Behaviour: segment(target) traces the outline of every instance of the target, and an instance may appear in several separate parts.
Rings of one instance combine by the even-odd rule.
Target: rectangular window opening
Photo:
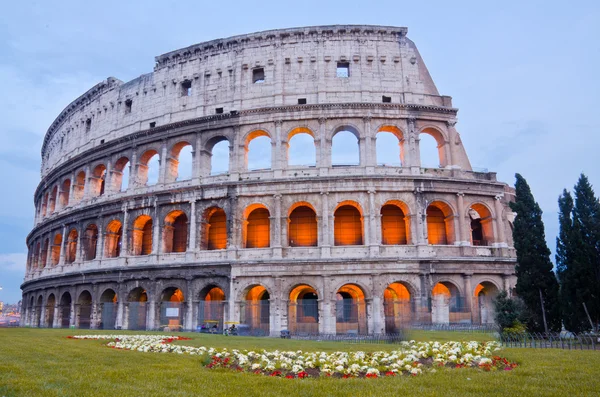
[[[91,121],[92,123],[91,119],[87,119],[85,123],[86,125],[85,129],[86,133],[89,132],[90,132],[91,128]]]
[[[390,103],[392,102],[391,97],[387,96],[382,96],[382,102],[385,103]]]
[[[155,128],[156,126],[156,122],[150,122],[149,125],[150,128]]]
[[[192,83],[190,80],[186,80],[181,83],[181,96],[191,96],[192,92]]]
[[[255,68],[257,69],[253,69],[253,83],[256,84],[260,84],[265,82],[265,79],[264,68]]]
[[[132,101],[133,100],[129,99],[125,101],[125,112],[126,114],[131,113],[132,107]]]
[[[349,78],[349,70],[350,64],[346,62],[339,62],[337,63],[336,76],[339,78]]]
[[[216,108],[215,111],[216,114],[223,114],[224,110],[222,107],[220,108]]]
[[[301,105],[307,104],[307,99],[305,98],[298,98],[298,104]]]

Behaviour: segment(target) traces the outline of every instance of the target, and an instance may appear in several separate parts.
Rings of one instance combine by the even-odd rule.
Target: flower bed
[[[295,378],[324,377],[349,378],[356,377],[373,378],[403,375],[416,376],[428,372],[435,372],[440,368],[477,368],[484,371],[511,370],[518,365],[494,354],[500,347],[499,342],[401,342],[396,350],[369,352],[335,352],[267,351],[232,350],[176,345],[170,342],[190,339],[177,336],[149,335],[81,335],[68,337],[74,339],[112,340],[106,345],[112,348],[144,352],[186,354],[200,356],[206,368],[212,369],[223,368],[241,372],[248,372],[276,377]]]

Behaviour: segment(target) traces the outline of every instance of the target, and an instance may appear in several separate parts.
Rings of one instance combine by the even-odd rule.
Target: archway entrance
[[[223,332],[224,311],[226,303],[226,298],[222,289],[213,285],[210,285],[203,289],[200,293],[200,299],[198,309],[198,324],[203,332]]]
[[[80,295],[77,302],[77,318],[78,328],[85,329],[89,329],[90,327],[92,306],[92,298],[91,294],[87,291],[83,291]]]
[[[160,328],[162,329],[166,327],[170,331],[181,331],[183,327],[184,311],[184,297],[183,293],[179,288],[171,287],[164,290],[161,295],[160,312]]]
[[[102,294],[100,298],[100,323],[98,326],[99,329],[115,329],[117,314],[117,295],[114,290],[110,289],[106,289]]]
[[[473,320],[473,322],[483,325],[495,323],[495,313],[493,301],[499,292],[498,288],[493,284],[489,282],[484,282],[479,284],[478,284],[474,291]]]
[[[249,327],[249,331],[251,335],[269,335],[270,331],[270,294],[263,286],[257,285],[249,289],[241,309],[241,322]]]
[[[308,285],[302,284],[292,289],[289,296],[288,319],[288,328],[292,333],[309,334],[319,334],[319,328],[318,294],[314,288]]]
[[[41,319],[41,315],[43,303],[43,299],[42,296],[39,296],[35,307],[35,319],[34,326],[37,327],[42,327]]]
[[[432,323],[437,324],[464,323],[471,323],[470,312],[464,305],[464,301],[460,295],[458,288],[453,284],[449,282],[439,282],[434,287],[432,291],[431,303]]]
[[[339,289],[336,294],[336,333],[341,334],[361,334],[363,335],[368,333],[367,326],[367,320],[364,294],[361,288],[353,284],[346,284]]]
[[[137,287],[130,292],[128,296],[127,313],[127,329],[134,330],[146,330],[147,312],[147,305],[148,297],[146,292],[142,287]]]
[[[59,312],[60,316],[60,326],[63,328],[68,328],[70,324],[71,316],[71,306],[72,300],[70,294],[67,292],[62,295],[60,303],[60,308]]]
[[[413,319],[413,311],[411,295],[408,289],[404,284],[397,282],[388,285],[384,293],[385,332],[389,334],[399,333],[402,329],[411,323]]]
[[[54,314],[56,303],[56,299],[54,294],[50,294],[47,301],[46,308],[46,313],[45,326],[49,328],[52,328],[54,324]]]

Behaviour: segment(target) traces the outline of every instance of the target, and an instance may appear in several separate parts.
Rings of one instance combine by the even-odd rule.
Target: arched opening
[[[153,223],[152,218],[148,215],[141,215],[133,221],[132,242],[132,251],[133,255],[148,255],[152,253],[153,229]]]
[[[401,332],[402,329],[410,325],[413,319],[413,307],[411,294],[407,286],[399,282],[395,282],[387,286],[384,293],[385,333],[394,334]]]
[[[230,142],[224,137],[215,137],[207,143],[207,148],[210,154],[210,175],[227,174],[229,171]]]
[[[458,289],[455,285],[449,282],[438,282],[432,289],[431,305],[432,323],[437,324],[462,323],[469,322],[471,321],[470,312],[464,305],[464,299],[462,298]]]
[[[397,127],[391,126],[383,126],[378,132],[376,136],[376,151],[377,165],[382,166],[401,167],[404,163],[404,157],[403,134]]]
[[[246,161],[248,171],[271,169],[271,155],[272,145],[270,136],[264,131],[255,131],[248,136],[246,140],[246,144],[245,148],[246,152]]]
[[[39,296],[35,307],[35,317],[33,326],[36,327],[41,327],[43,326],[42,322],[41,315],[43,304],[43,300],[42,296]]]
[[[428,206],[426,211],[428,243],[432,245],[450,245],[454,244],[454,218],[452,210],[448,205],[442,202],[433,202]]]
[[[422,168],[442,168],[447,165],[444,147],[445,143],[443,135],[438,131],[432,128],[428,128],[419,133],[419,145],[421,165]]]
[[[387,204],[382,207],[380,212],[381,216],[382,244],[385,245],[407,245],[410,233],[409,219],[406,216],[402,206],[397,204]]]
[[[360,159],[359,136],[358,131],[357,131],[350,127],[342,127],[335,132],[332,141],[332,146],[331,150],[332,156],[332,166],[356,166],[360,164]]]
[[[75,184],[73,187],[73,199],[76,203],[80,202],[83,198],[84,194],[85,184],[86,175],[84,171],[80,171],[77,175],[76,177]]]
[[[41,243],[37,241],[33,254],[33,261],[32,265],[34,271],[40,268],[42,263],[42,252]]]
[[[318,246],[318,228],[316,214],[314,210],[310,206],[301,204],[296,206],[290,213],[288,221],[288,242],[290,247],[313,246]]]
[[[266,248],[270,246],[270,213],[265,207],[257,207],[251,206],[246,210],[247,216],[245,224],[245,248]]]
[[[187,142],[179,142],[172,147],[170,154],[170,156],[167,161],[166,180],[167,183],[177,181],[188,180],[192,178],[193,158],[193,147]]]
[[[138,180],[140,185],[144,185],[149,186],[154,185],[158,183],[160,163],[160,156],[156,150],[147,150],[141,157],[138,166]]]
[[[69,328],[71,321],[71,310],[72,300],[71,295],[66,291],[62,296],[60,302],[59,313],[60,319],[59,323],[61,328]]]
[[[127,312],[126,316],[128,323],[126,328],[130,330],[146,330],[147,314],[147,307],[148,297],[146,291],[141,287],[137,287],[130,292],[128,296],[128,302],[126,308]]]
[[[80,295],[77,302],[77,318],[78,328],[83,329],[90,329],[91,320],[92,302],[92,297],[89,291],[83,291]]]
[[[217,207],[213,207],[205,211],[204,219],[206,219],[206,223],[204,224],[203,237],[204,235],[202,248],[209,250],[219,250],[227,248],[227,223],[225,211],[222,209]]]
[[[62,234],[56,234],[53,241],[51,256],[51,262],[52,266],[55,266],[59,264],[60,258],[60,254],[62,242]]]
[[[122,228],[122,223],[118,220],[112,220],[108,225],[106,229],[105,242],[105,258],[112,258],[119,257],[121,252]]]
[[[304,166],[311,167],[316,165],[316,151],[314,139],[314,136],[311,131],[305,128],[298,128],[288,133],[288,139],[287,162],[289,166]]]
[[[474,246],[488,246],[492,244],[494,240],[493,229],[493,221],[491,212],[485,205],[477,203],[471,206],[468,211],[470,222],[470,230],[471,244]]]
[[[49,215],[55,212],[56,208],[56,204],[57,194],[58,189],[56,185],[52,190],[49,197],[48,204],[48,213]]]
[[[130,173],[130,160],[126,157],[122,157],[116,162],[112,172],[112,181],[113,179],[112,187],[113,191],[122,192],[126,191],[129,187]]]
[[[105,190],[106,170],[106,166],[103,164],[98,164],[94,169],[92,173],[91,185],[90,187],[92,196],[95,197],[103,195]]]
[[[48,328],[52,328],[54,325],[54,318],[56,303],[56,299],[54,294],[50,294],[48,297],[46,305],[46,313],[45,326]]]
[[[48,214],[47,207],[48,207],[49,193],[46,193],[43,197],[41,211],[42,217],[44,217]]]
[[[343,204],[338,206],[338,207],[334,213],[334,245],[338,246],[355,245],[364,245],[363,234],[363,219],[360,211],[355,204]]]
[[[61,208],[64,208],[68,206],[69,202],[69,197],[71,185],[71,180],[69,179],[65,179],[61,185],[61,188],[59,196],[59,203]]]
[[[30,326],[34,326],[35,316],[35,301],[33,296],[32,295],[29,301],[29,305],[27,307],[25,315],[26,317],[26,324]]]
[[[319,334],[319,319],[318,296],[317,291],[312,287],[305,284],[301,284],[292,289],[289,296],[288,319],[289,330],[294,333],[309,334]]]
[[[87,227],[84,233],[83,242],[83,248],[84,260],[87,261],[96,259],[97,248],[98,238],[98,228],[95,224],[91,224],[87,226]]]
[[[367,319],[364,293],[361,288],[353,284],[346,284],[339,289],[336,294],[336,332],[339,334],[359,334],[364,335],[368,333],[367,328]]]
[[[40,260],[39,264],[40,268],[45,268],[47,264],[47,260],[49,245],[49,239],[45,239],[40,253]]]
[[[117,317],[118,305],[117,295],[114,290],[109,288],[104,291],[100,297],[100,302],[99,309],[102,311],[99,313],[100,323],[98,326],[99,329],[115,329],[116,321]]]
[[[249,327],[249,331],[251,335],[261,336],[262,335],[269,335],[270,331],[270,294],[262,285],[257,285],[248,289],[241,310],[241,322]]]
[[[495,323],[495,317],[494,300],[497,296],[499,292],[498,288],[491,282],[482,282],[475,287],[474,294],[474,300],[473,321],[474,323],[484,325],[491,325]]]
[[[182,210],[176,210],[169,213],[165,218],[164,232],[163,239],[164,248],[163,252],[168,253],[173,253],[186,252],[188,243],[188,217]]]
[[[65,260],[67,264],[74,263],[77,258],[77,251],[78,233],[76,229],[72,229],[69,233],[67,243],[65,255]]]
[[[220,288],[214,285],[210,285],[201,290],[199,298],[200,298],[198,310],[198,326],[200,326],[202,332],[215,333],[219,333],[223,331],[223,326],[225,307],[227,303],[224,291]]]
[[[160,307],[160,329],[168,328],[168,331],[181,331],[183,327],[184,311],[184,297],[183,293],[179,288],[169,287],[164,290],[161,294]]]

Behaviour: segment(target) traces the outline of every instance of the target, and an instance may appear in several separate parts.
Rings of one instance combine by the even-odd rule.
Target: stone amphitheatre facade
[[[474,172],[455,126],[457,112],[450,97],[439,94],[414,43],[406,37],[407,28],[376,26],[324,26],[267,31],[206,42],[157,56],[154,71],[126,83],[111,77],[93,87],[63,110],[49,128],[42,147],[41,181],[35,193],[35,225],[27,239],[29,254],[23,290],[24,322],[28,326],[138,329],[220,327],[227,321],[239,322],[255,333],[276,335],[284,329],[299,333],[392,333],[404,326],[419,324],[486,324],[492,321],[491,298],[501,289],[511,290],[515,282],[515,254],[512,242],[510,201],[514,191],[490,172]],[[357,154],[356,163],[335,163],[337,136],[350,136]],[[426,168],[421,164],[422,139],[427,134],[435,139],[440,166]],[[312,154],[315,164],[293,165],[289,156],[300,136],[311,144],[301,149]],[[380,161],[377,140],[392,135],[398,161],[384,164]],[[248,160],[256,157],[253,140],[269,141],[269,155],[258,154],[265,167],[253,169]],[[182,178],[181,152],[191,149],[189,178]],[[229,165],[221,172],[215,169],[217,159]],[[218,144],[224,154],[213,156]]]

